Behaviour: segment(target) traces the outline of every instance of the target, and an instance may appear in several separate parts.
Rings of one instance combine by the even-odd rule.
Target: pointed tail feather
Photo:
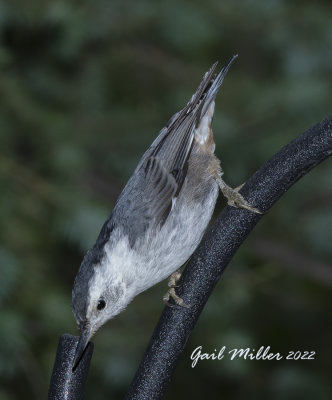
[[[239,55],[234,55],[221,70],[217,76],[216,76],[206,94],[206,96],[204,100],[204,103],[202,108],[201,117],[203,117],[207,111],[210,105],[215,99],[219,89],[225,77],[233,62],[238,56]],[[217,63],[215,63],[212,68],[216,68],[215,67]]]

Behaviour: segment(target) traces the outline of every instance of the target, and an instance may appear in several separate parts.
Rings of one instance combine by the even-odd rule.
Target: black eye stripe
[[[100,310],[104,309],[106,305],[106,302],[102,299],[100,300],[99,300],[97,305],[97,309]]]

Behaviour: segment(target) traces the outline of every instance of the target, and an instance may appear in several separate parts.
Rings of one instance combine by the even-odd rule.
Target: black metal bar
[[[226,207],[205,236],[198,248],[190,260],[181,278],[177,292],[186,303],[192,305],[189,309],[178,307],[165,307],[126,397],[127,400],[151,400],[163,398],[179,357],[196,322],[207,300],[220,277],[231,259],[248,234],[258,222],[263,215],[254,214],[245,210]],[[299,179],[332,153],[332,116],[313,127],[284,147],[258,170],[247,182],[241,192],[249,202],[265,212]]]
[[[93,351],[93,343],[90,341],[76,369],[72,372],[74,357],[79,337],[68,334],[63,334],[60,338],[50,383],[48,398],[50,400],[79,400],[83,399],[83,393],[84,385],[86,380]]]

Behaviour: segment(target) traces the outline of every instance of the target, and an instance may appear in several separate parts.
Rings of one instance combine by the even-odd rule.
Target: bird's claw
[[[217,181],[222,192],[224,196],[227,200],[228,205],[231,206],[238,208],[242,208],[252,212],[260,214],[262,213],[258,208],[254,207],[248,202],[244,199],[244,198],[239,192],[242,188],[244,185],[244,183],[234,189],[233,189],[226,184],[221,178],[222,177],[218,177]]]
[[[175,288],[180,286],[176,284],[181,276],[181,272],[177,271],[170,276],[168,284],[169,289],[163,297],[163,299],[164,303],[168,306],[173,307],[176,305],[186,308],[187,308],[191,307],[185,303],[182,298],[179,297],[175,292]],[[172,298],[175,303],[176,304],[172,304],[168,301]]]

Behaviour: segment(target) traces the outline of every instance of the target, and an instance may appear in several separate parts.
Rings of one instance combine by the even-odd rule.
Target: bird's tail
[[[210,87],[207,87],[205,93],[205,97],[203,100],[202,110],[201,113],[201,117],[203,117],[209,108],[211,104],[215,99],[219,89],[225,77],[233,62],[238,56],[239,55],[234,55],[221,70],[218,74],[214,79],[211,79],[211,82]],[[214,71],[217,65],[217,61],[211,68],[209,72]]]

